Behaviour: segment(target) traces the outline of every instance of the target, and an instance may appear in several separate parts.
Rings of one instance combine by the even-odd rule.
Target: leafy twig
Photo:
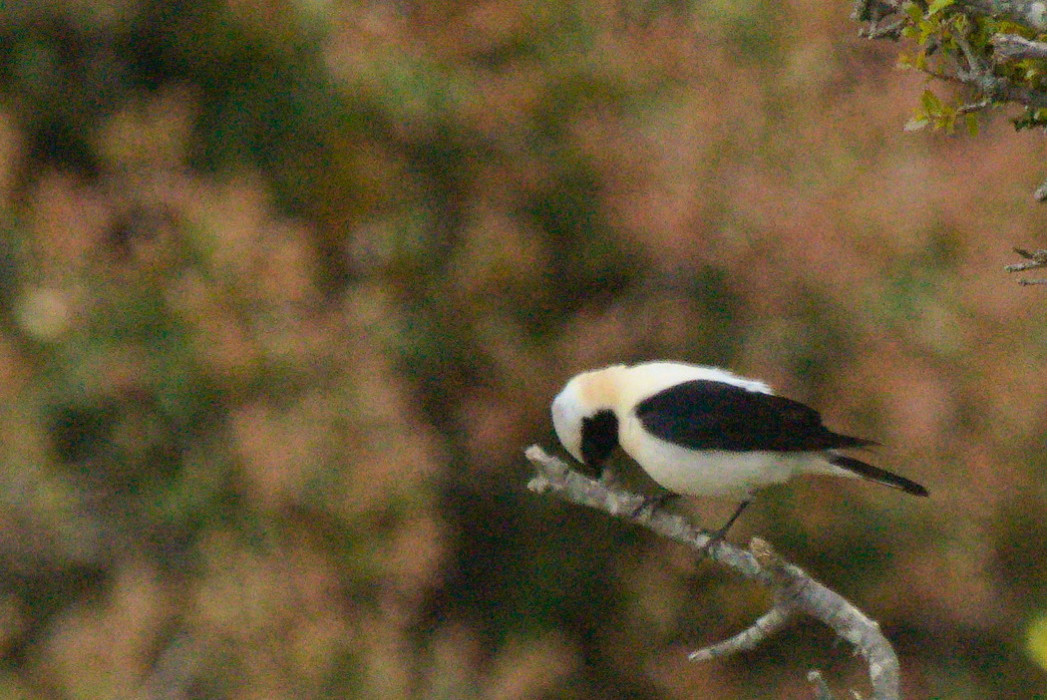
[[[1042,32],[1047,30],[1047,8],[1041,0],[957,0],[956,5],[972,13],[990,17],[1001,17]]]
[[[990,41],[994,49],[994,60],[999,61],[1013,61],[1029,59],[1038,59],[1047,58],[1047,42],[1033,41],[1016,34],[1002,33],[993,36]]]

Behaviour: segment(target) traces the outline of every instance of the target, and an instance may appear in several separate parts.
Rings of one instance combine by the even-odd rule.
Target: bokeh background
[[[894,68],[897,47],[860,41],[846,4],[807,0],[429,0],[58,0],[0,3],[0,698],[809,698],[806,671],[820,668],[836,690],[867,689],[863,664],[827,630],[805,620],[749,654],[698,666],[685,652],[737,632],[767,608],[767,593],[628,524],[527,492],[526,445],[555,446],[546,407],[574,372],[614,362],[667,358],[731,367],[819,407],[830,426],[882,441],[872,460],[929,486],[930,501],[859,482],[811,479],[766,491],[731,535],[738,543],[757,533],[878,620],[899,648],[908,698],[1047,697],[1047,413],[1047,295],[1004,274],[1012,246],[1042,247],[1045,212],[1030,196],[1044,175],[1042,134],[1013,132],[1002,109],[976,138],[902,131],[925,81]],[[698,500],[684,505],[701,522],[717,526],[734,504]]]

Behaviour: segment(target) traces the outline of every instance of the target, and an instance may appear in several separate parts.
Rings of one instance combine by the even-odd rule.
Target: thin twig
[[[969,66],[971,73],[984,78],[985,75],[991,75],[991,71],[987,67],[974,51],[965,37],[957,34],[953,38],[955,42],[965,57]]]
[[[995,103],[989,98],[985,98],[973,103],[964,104],[957,108],[957,115],[962,115],[986,109],[990,107]]]
[[[893,689],[896,698],[900,684],[900,666],[893,648],[880,631],[877,623],[829,588],[812,578],[798,567],[784,560],[764,541],[754,537],[750,548],[758,562],[772,577],[779,605],[787,604],[813,615],[829,626],[841,637],[852,643],[865,658],[868,664],[875,698],[880,698],[880,688],[885,686]],[[830,612],[825,619],[816,614],[812,610]],[[827,601],[824,606],[817,601]]]
[[[1043,249],[1032,251],[1020,248],[1014,248],[1014,252],[1027,261],[1006,265],[1004,269],[1008,272],[1020,272],[1047,267],[1047,250]],[[1038,285],[1047,285],[1047,279],[1033,279],[1023,278],[1018,280],[1018,283],[1023,286]]]
[[[1012,102],[1034,109],[1047,108],[1047,92],[1031,89],[1017,84],[1003,76],[997,75],[986,64],[963,37],[956,35],[954,39],[969,66],[966,70],[961,66],[957,65],[953,72],[944,72],[928,66],[916,66],[916,69],[933,78],[947,82],[956,82],[972,88],[984,96],[983,101],[988,100],[990,104]]]
[[[753,539],[749,553],[720,540],[706,553],[710,559],[728,567],[744,578],[758,582],[774,592],[775,606],[759,619],[773,631],[781,626],[778,619],[802,612],[821,621],[854,646],[867,661],[874,700],[900,700],[900,673],[898,659],[890,643],[881,633],[878,624],[837,593],[812,578],[801,569],[783,559],[763,540]],[[571,470],[563,461],[546,453],[535,444],[525,452],[537,472],[527,486],[534,492],[554,495],[567,501],[597,509],[649,529],[661,536],[686,545],[701,553],[711,536],[680,516],[661,509],[641,509],[644,498]],[[698,653],[701,658],[713,658],[708,649],[733,647],[732,652],[746,648],[738,638],[759,640],[762,633],[754,630],[759,623],[740,635]]]
[[[1047,31],[1047,9],[1040,0],[957,0],[956,6],[966,11],[985,16],[1005,18],[1039,31]]]
[[[820,672],[816,670],[811,670],[807,676],[807,680],[815,686],[815,700],[835,700],[833,695],[825,680]]]
[[[903,28],[908,20],[905,16],[888,22],[871,22],[869,26],[859,30],[859,36],[865,38],[872,40],[885,38],[895,40],[899,39]]]
[[[1014,248],[1013,251],[1021,257],[1028,261],[1006,265],[1004,269],[1008,272],[1018,272],[1047,267],[1047,250],[1041,249],[1042,250],[1031,251],[1021,248]]]
[[[999,61],[1012,61],[1028,59],[1038,59],[1047,58],[1047,42],[1033,41],[1016,34],[1005,34],[1001,33],[993,36],[990,41],[994,48],[994,60]]]
[[[1047,180],[1043,181],[1034,192],[1034,199],[1039,202],[1047,201]]]
[[[791,616],[791,611],[779,606],[775,606],[765,614],[756,620],[751,626],[740,633],[724,641],[696,650],[688,655],[689,660],[698,662],[731,655],[738,652],[751,650],[776,632],[787,623]]]
[[[886,17],[897,13],[900,3],[892,0],[856,0],[852,8],[851,20],[860,21],[866,21],[875,23]]]

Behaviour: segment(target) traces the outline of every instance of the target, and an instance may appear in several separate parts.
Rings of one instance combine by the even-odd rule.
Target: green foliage
[[[17,112],[29,136],[35,173],[49,163],[96,176],[105,167],[104,156],[97,151],[99,129],[119,105],[141,93],[172,87],[194,91],[199,98],[200,114],[196,122],[191,154],[193,165],[217,172],[250,164],[273,172],[276,192],[281,204],[295,213],[313,209],[317,174],[327,167],[325,144],[341,125],[336,118],[345,109],[323,66],[318,32],[307,28],[289,7],[276,2],[280,21],[268,24],[245,21],[217,0],[187,1],[150,0],[123,6],[113,14],[121,21],[106,20],[107,13],[80,12],[77,4],[45,3],[31,10],[13,13],[0,24],[0,95]]]
[[[1020,116],[1013,120],[1014,127],[1018,131],[1035,128],[1047,128],[1047,109],[1027,107]]]
[[[957,126],[961,124],[970,136],[976,136],[979,128],[977,116],[973,113],[961,111],[962,107],[955,103],[944,102],[931,89],[925,89],[921,96],[920,103],[910,120],[905,125],[906,131],[915,131],[930,126],[935,130],[940,130],[952,135],[956,130]]]
[[[1028,625],[1026,633],[1026,653],[1042,668],[1047,669],[1047,614],[1040,612]]]
[[[927,7],[927,15],[930,17],[937,15],[947,8],[953,5],[956,0],[933,0]]]
[[[902,6],[900,36],[912,40],[916,50],[905,49],[899,53],[898,67],[925,72],[932,79],[961,83],[965,86],[954,98],[942,99],[929,88],[924,91],[905,129],[912,131],[929,127],[952,134],[961,126],[970,136],[978,133],[978,112],[1003,103],[1004,99],[993,86],[1000,81],[1020,89],[1042,92],[1047,85],[1044,80],[1044,62],[1041,58],[1007,62],[995,60],[992,38],[1001,34],[1012,34],[1031,39],[1040,38],[1034,31],[1008,20],[968,13],[953,0],[934,0],[929,4],[909,2]],[[1027,108],[1025,114],[1015,119],[1014,124],[1019,129],[1043,125],[1038,110]]]
[[[60,1],[0,4],[0,503],[4,517],[0,538],[0,694],[132,698],[167,690],[192,697],[617,697],[790,695],[829,635],[801,632],[733,663],[676,673],[681,649],[734,634],[767,608],[765,596],[626,523],[531,495],[521,448],[534,441],[552,448],[548,401],[568,375],[598,363],[669,357],[749,370],[822,407],[830,424],[884,441],[874,460],[926,480],[955,507],[929,510],[871,486],[815,480],[787,485],[748,515],[737,534],[762,533],[901,634],[904,669],[926,680],[932,695],[965,672],[966,695],[1019,697],[1043,656],[999,659],[999,648],[1018,648],[1044,601],[1021,595],[1044,578],[1042,553],[1023,551],[1030,525],[1018,519],[1008,558],[992,565],[991,523],[972,532],[969,513],[992,514],[1011,492],[1034,525],[1043,507],[1033,494],[1042,450],[1036,403],[1002,399],[1042,349],[999,334],[999,285],[970,285],[971,253],[1002,226],[979,205],[985,178],[957,177],[946,187],[926,188],[907,157],[883,152],[889,116],[855,109],[835,40],[841,8],[769,2],[526,0],[399,2]],[[945,2],[917,9],[924,70],[981,31]],[[964,129],[974,119],[937,89],[920,100],[927,128]],[[684,500],[678,505],[709,526],[729,504]],[[992,471],[991,489],[946,489],[982,469]],[[928,171],[954,174],[954,161],[927,152]],[[997,148],[994,178],[1015,177]],[[1039,62],[1025,62],[1023,79],[1040,80]],[[941,229],[950,237],[914,256]],[[1021,460],[1000,448],[1024,440]],[[856,669],[842,648],[838,668]]]

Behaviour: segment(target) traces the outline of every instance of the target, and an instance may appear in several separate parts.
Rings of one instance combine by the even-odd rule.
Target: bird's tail
[[[829,459],[830,463],[864,478],[899,489],[914,495],[926,497],[929,493],[926,488],[919,484],[906,478],[851,457],[833,453]]]

